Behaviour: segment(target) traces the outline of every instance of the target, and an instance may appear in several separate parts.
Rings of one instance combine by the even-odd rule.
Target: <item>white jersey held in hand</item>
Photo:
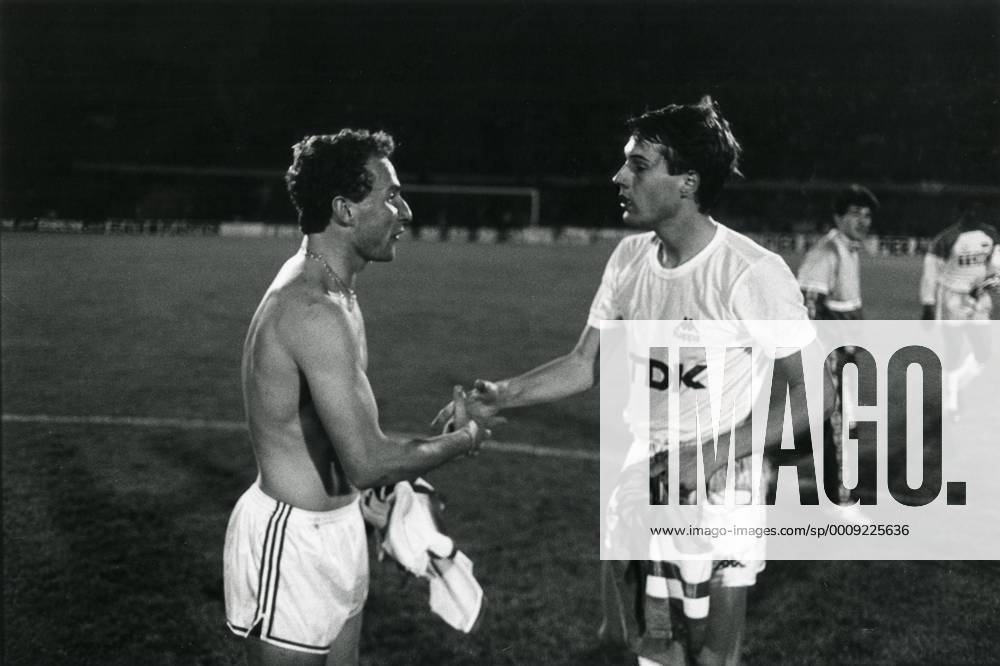
[[[379,531],[382,537],[382,550],[414,576],[430,579],[430,606],[433,612],[455,628],[466,633],[472,631],[480,615],[484,597],[482,589],[474,577],[472,563],[462,552],[458,551],[452,539],[440,532],[434,509],[435,498],[433,487],[421,478],[413,482],[398,482],[388,494],[382,489],[366,490],[362,500],[363,514]]]

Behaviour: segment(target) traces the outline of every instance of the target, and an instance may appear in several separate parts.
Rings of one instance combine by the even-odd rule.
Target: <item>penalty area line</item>
[[[24,414],[2,413],[3,423],[29,423],[59,425],[89,425],[149,428],[172,428],[186,430],[215,430],[235,432],[246,431],[246,425],[241,421],[155,417],[97,415],[81,416],[43,414]],[[600,458],[597,452],[546,447],[523,443],[490,440],[482,444],[483,450],[509,454],[518,454],[549,458],[592,461],[597,462]],[[388,432],[390,436],[410,439],[423,436],[412,433],[396,432]]]

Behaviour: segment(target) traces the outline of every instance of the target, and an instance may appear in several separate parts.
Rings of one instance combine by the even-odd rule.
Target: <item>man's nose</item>
[[[408,203],[405,199],[401,199],[401,205],[399,209],[398,216],[401,221],[406,222],[412,221],[412,211]]]
[[[612,178],[612,182],[617,185],[621,186],[625,186],[625,173],[624,175],[625,168],[623,167],[616,172]]]

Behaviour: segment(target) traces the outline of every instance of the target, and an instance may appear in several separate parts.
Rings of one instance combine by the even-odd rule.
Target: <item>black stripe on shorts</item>
[[[273,629],[277,596],[280,579],[280,569],[286,530],[292,507],[288,506],[280,525],[280,534],[277,545],[277,558],[275,564],[274,584],[271,591],[270,610],[270,619],[268,625],[267,635],[272,638],[271,633]]]
[[[259,564],[257,596],[258,597],[253,625],[267,612],[266,603],[270,586],[270,564],[273,559],[274,541],[274,535],[276,531],[276,525],[285,506],[282,502],[277,502],[269,520],[261,553],[261,560]],[[267,570],[267,574],[265,578],[265,570]]]

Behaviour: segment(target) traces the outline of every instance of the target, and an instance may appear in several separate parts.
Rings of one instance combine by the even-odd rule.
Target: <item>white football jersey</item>
[[[946,229],[934,239],[925,259],[923,276],[921,284],[921,299],[924,305],[932,305],[936,303],[938,287],[967,294],[988,275],[1000,269],[1000,248],[996,229],[990,224],[977,224],[966,226],[956,224]]]
[[[699,344],[697,320],[727,321],[780,320],[809,321],[797,280],[781,257],[721,224],[717,224],[716,233],[707,246],[684,264],[674,268],[664,268],[658,260],[659,238],[652,232],[630,236],[622,240],[609,259],[591,307],[588,324],[596,328],[606,327],[609,320],[677,320],[682,334],[696,350]],[[650,363],[649,385],[652,392],[666,390],[670,386],[679,393],[679,441],[691,441],[697,437],[695,411],[697,407],[688,392],[705,390],[709,374],[698,351],[686,358],[666,359],[667,372],[656,374],[656,359],[638,359]],[[770,361],[762,354],[755,355],[753,366],[742,349],[733,348],[726,352],[723,370],[725,388],[747,386],[752,376],[759,388],[761,374],[769,371]],[[807,326],[791,335],[787,328],[748,326],[744,338],[748,342],[757,342],[767,349],[804,343],[811,328]],[[651,407],[648,412],[649,423],[638,423],[626,416],[635,435],[644,439],[647,426],[650,439],[659,441],[666,436],[668,411]],[[720,433],[730,429],[749,415],[749,403],[743,413],[727,413],[719,423]],[[702,440],[712,435],[703,431]]]
[[[806,254],[799,268],[798,279],[801,289],[824,295],[823,307],[816,318],[825,319],[860,318],[862,303],[860,280],[859,243],[852,241],[837,229],[833,229],[822,238]]]

